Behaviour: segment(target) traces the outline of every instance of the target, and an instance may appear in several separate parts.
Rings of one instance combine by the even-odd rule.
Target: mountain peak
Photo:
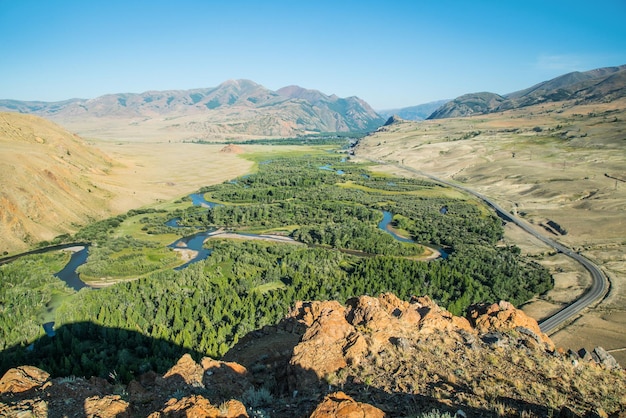
[[[0,100],[0,110],[17,111],[25,113],[31,113],[51,119],[77,132],[106,138],[117,136],[110,128],[102,129],[103,122],[112,117],[124,128],[124,137],[144,137],[151,134],[162,135],[164,131],[180,140],[222,140],[226,138],[245,139],[251,136],[288,137],[319,132],[360,132],[373,131],[383,123],[383,119],[365,102],[355,97],[339,98],[334,95],[328,96],[319,91],[290,86],[274,91],[252,81],[244,79],[230,79],[213,88],[184,90],[150,91],[139,94],[109,94],[88,100],[72,100],[54,103]]]
[[[612,101],[626,96],[626,65],[621,66],[600,68],[584,72],[571,72],[537,84],[528,88],[501,96],[494,93],[472,93],[463,95],[442,106],[434,112],[428,119],[433,119],[470,116],[470,115],[492,113],[544,103],[574,100],[578,103],[591,103]]]
[[[279,89],[275,92],[279,94],[279,95],[293,99],[302,99],[310,102],[315,103],[326,100],[334,101],[337,100],[337,96],[329,96],[317,90],[309,89],[304,88],[296,85],[291,85]]]
[[[263,87],[253,81],[246,79],[229,79],[219,84],[217,88],[233,87],[243,89],[248,88],[252,88]]]
[[[405,120],[394,114],[395,115],[390,116],[387,120],[383,126],[389,126],[391,125],[400,123],[405,122]]]

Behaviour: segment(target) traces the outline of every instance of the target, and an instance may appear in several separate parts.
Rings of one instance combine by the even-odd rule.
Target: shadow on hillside
[[[2,403],[17,405],[21,400],[46,397],[49,415],[54,416],[89,416],[93,408],[99,408],[94,399],[113,394],[122,395],[122,400],[130,402],[128,413],[139,416],[147,416],[151,412],[163,409],[170,399],[200,394],[216,406],[231,398],[242,400],[246,406],[264,409],[274,417],[308,417],[329,392],[343,391],[359,402],[369,403],[383,410],[390,416],[414,416],[435,410],[453,414],[461,408],[469,417],[493,416],[495,411],[474,408],[416,393],[386,391],[376,387],[378,382],[362,382],[352,378],[342,385],[329,384],[328,379],[321,379],[312,371],[289,366],[289,360],[303,333],[302,328],[295,328],[290,331],[280,330],[272,326],[253,331],[243,338],[224,356],[223,360],[238,362],[247,368],[248,374],[244,375],[222,363],[203,364],[203,370],[193,372],[194,363],[185,364],[185,375],[175,373],[167,378],[161,376],[171,369],[184,354],[188,353],[198,363],[205,355],[196,351],[186,349],[167,340],[148,337],[136,331],[104,327],[88,322],[63,325],[56,332],[56,336],[39,338],[30,348],[13,347],[0,353],[0,376],[10,368],[30,364],[50,373],[52,378],[64,376],[95,376],[86,383],[79,384],[72,378],[57,382],[45,389],[45,397],[38,388],[14,395],[2,395]],[[504,398],[493,401],[520,411],[532,411],[534,416],[545,416],[549,412],[542,406]],[[258,393],[262,387],[271,390],[271,399],[256,399],[250,396],[253,387]],[[452,387],[454,391],[471,394],[470,388]],[[200,378],[193,379],[193,373],[200,373]]]
[[[530,417],[543,417],[555,412],[539,404],[506,397],[491,400],[492,409],[476,408],[449,400],[444,393],[467,393],[466,399],[476,398],[471,388],[461,384],[452,384],[441,381],[429,383],[427,393],[441,393],[440,398],[413,392],[410,387],[403,391],[382,390],[382,382],[360,381],[354,377],[349,377],[345,383],[334,382],[332,378],[319,378],[313,370],[303,369],[289,364],[294,348],[298,343],[303,333],[303,329],[288,331],[280,330],[276,333],[276,327],[270,326],[249,333],[224,355],[223,360],[238,362],[247,368],[250,380],[256,388],[270,388],[273,397],[284,400],[271,405],[271,416],[282,417],[308,417],[325,396],[341,390],[358,402],[368,403],[382,410],[390,417],[415,417],[435,410],[455,416],[456,411],[462,410],[469,417],[485,417],[498,416],[499,409],[512,410]],[[387,376],[387,381],[393,381],[393,377]],[[571,412],[570,417],[578,417]]]
[[[0,352],[0,376],[4,374],[8,369],[22,365],[31,365],[47,371],[52,377],[75,376],[95,376],[127,383],[136,376],[151,370],[162,373],[168,370],[183,354],[188,353],[196,360],[203,358],[203,354],[196,351],[187,349],[168,340],[149,337],[137,331],[106,327],[89,322],[78,322],[61,326],[54,337],[43,336],[27,347],[15,346]]]

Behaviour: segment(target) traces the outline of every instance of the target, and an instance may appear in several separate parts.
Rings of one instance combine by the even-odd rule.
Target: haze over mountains
[[[504,95],[488,92],[469,93],[452,100],[442,100],[404,108],[374,111],[370,105],[357,97],[342,98],[297,86],[289,86],[273,91],[250,80],[228,80],[216,87],[187,90],[151,91],[138,94],[132,93],[109,94],[92,99],[72,99],[56,102],[0,100],[0,110],[34,114],[55,121],[69,130],[87,137],[140,140],[153,139],[176,141],[186,140],[222,141],[268,137],[291,137],[313,133],[336,132],[369,132],[382,125],[386,119],[395,114],[406,120],[439,119],[497,112],[549,102],[576,99],[580,104],[609,101],[626,96],[626,65],[565,74],[522,90]]]
[[[265,137],[286,137],[318,132],[372,131],[385,121],[367,103],[357,97],[341,98],[296,86],[288,86],[274,92],[250,80],[229,80],[216,87],[190,90],[152,91],[136,94],[110,94],[91,99],[74,99],[58,102],[28,102],[9,100],[0,100],[0,110],[30,113],[50,119],[82,135],[109,138],[144,138],[147,133],[167,139],[196,139],[211,140],[228,138]]]
[[[586,104],[596,102],[607,102],[626,96],[626,65],[615,67],[606,67],[584,72],[572,72],[538,84],[528,88],[502,96],[491,92],[482,92],[463,95],[445,104],[430,115],[427,119],[436,119],[468,116],[478,114],[492,113],[544,103],[568,100],[577,100],[579,104]]]
[[[445,99],[418,105],[402,108],[381,110],[377,112],[386,119],[392,116],[396,115],[405,120],[414,120],[418,121],[427,119],[433,112],[449,101],[448,99]]]

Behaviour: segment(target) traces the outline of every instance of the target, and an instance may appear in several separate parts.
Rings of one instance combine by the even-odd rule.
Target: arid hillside
[[[2,185],[0,192],[0,253],[26,250],[41,241],[51,239],[61,234],[74,232],[80,227],[94,221],[149,204],[182,196],[208,184],[218,183],[245,174],[252,166],[252,162],[239,158],[237,153],[220,152],[224,145],[203,145],[160,142],[149,144],[118,141],[86,141],[49,121],[35,116],[16,113],[0,113],[0,181]]]
[[[427,417],[436,410],[444,417],[544,417],[621,416],[626,410],[626,374],[600,346],[589,352],[555,349],[553,342],[538,329],[537,322],[506,302],[472,305],[464,318],[454,316],[426,297],[415,297],[405,302],[390,293],[376,297],[365,296],[349,299],[344,306],[336,301],[298,302],[280,323],[250,332],[219,361],[208,357],[194,359],[187,353],[163,375],[147,371],[128,383],[118,381],[113,371],[108,379],[100,377],[51,377],[44,371],[28,365],[11,369],[0,379],[0,415],[4,416],[195,417],[413,417]]]
[[[600,68],[584,72],[571,72],[535,85],[523,90],[503,95],[487,92],[466,94],[446,103],[430,115],[427,119],[435,119],[463,117],[481,114],[489,114],[536,105],[551,104],[556,102],[569,101],[579,104],[607,103],[611,101],[626,97],[626,65],[621,66]]]
[[[93,182],[93,175],[104,175],[111,170],[112,162],[103,153],[88,145],[79,137],[70,133],[53,123],[34,116],[11,113],[0,113],[0,142],[2,150],[0,157],[0,182],[2,186],[0,193],[0,252],[24,248],[43,239],[48,239],[73,230],[75,226],[106,215],[107,202],[112,194]]]
[[[363,139],[356,150],[356,157],[391,163],[377,169],[412,176],[416,174],[399,167],[403,166],[458,182],[491,198],[504,208],[519,215],[538,230],[572,248],[600,265],[611,280],[611,290],[602,303],[563,331],[553,335],[554,340],[565,345],[576,341],[605,346],[615,350],[615,356],[624,363],[626,342],[623,330],[626,325],[626,216],[626,102],[623,98],[608,103],[580,104],[575,101],[542,104],[488,115],[419,122],[398,121]],[[508,224],[505,240],[518,245],[550,269],[555,279],[555,289],[523,308],[533,316],[540,319],[563,306],[582,293],[590,281],[587,271]]]

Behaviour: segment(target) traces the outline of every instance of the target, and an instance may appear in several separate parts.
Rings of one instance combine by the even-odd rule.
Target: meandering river
[[[212,236],[221,236],[231,238],[254,239],[272,239],[274,236],[268,235],[225,233],[214,228],[211,228],[206,230],[198,232],[192,235],[183,237],[170,244],[169,247],[178,250],[188,250],[190,257],[188,261],[174,269],[181,270],[192,264],[203,260],[210,256],[212,250],[204,247],[204,242]],[[80,280],[79,275],[76,271],[78,267],[86,262],[88,254],[88,246],[85,246],[82,250],[74,252],[68,264],[59,272],[54,274],[75,290],[79,290],[88,285]],[[395,239],[401,242],[416,243],[411,239],[400,235],[392,229],[390,225],[393,218],[393,214],[387,211],[383,211],[383,218],[378,225],[378,228],[388,233]],[[205,199],[203,194],[195,193],[190,195],[193,205],[212,208],[220,205]],[[175,228],[181,227],[178,223],[181,218],[174,218],[167,221],[165,225]],[[434,251],[438,252],[442,258],[446,259],[448,255],[444,250],[427,245],[424,245]],[[280,236],[276,236],[273,240],[282,241],[293,241],[289,238]]]
[[[211,254],[211,249],[204,248],[204,242],[212,236],[221,236],[231,238],[274,240],[284,242],[298,243],[289,237],[268,235],[246,234],[229,233],[211,228],[179,239],[168,246],[177,250],[188,250],[192,257],[186,262],[173,270],[181,270],[192,264],[205,259]],[[89,249],[89,245],[80,245],[69,249],[74,251],[69,261],[61,271],[57,272],[55,276],[62,280],[70,287],[76,291],[89,286],[80,279],[76,269],[87,261]],[[415,243],[412,239],[397,234],[390,226],[394,214],[383,210],[383,218],[377,227],[388,233],[397,240],[402,242]],[[207,201],[201,193],[195,193],[190,195],[193,205],[212,208],[220,205],[216,203]],[[44,328],[49,336],[54,336],[53,322],[44,324]],[[166,225],[175,228],[179,227],[180,218],[174,218],[167,221]],[[445,259],[448,255],[444,250],[426,245]],[[59,250],[58,246],[44,250],[39,250],[36,252],[43,252]]]

